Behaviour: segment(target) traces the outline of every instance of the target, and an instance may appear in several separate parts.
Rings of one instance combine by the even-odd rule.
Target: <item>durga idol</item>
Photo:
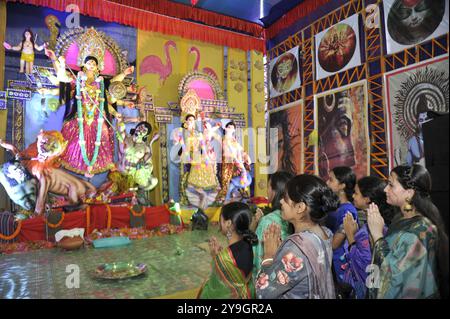
[[[113,156],[114,149],[113,130],[107,123],[108,114],[117,114],[106,99],[104,79],[100,74],[104,67],[104,59],[105,45],[102,40],[98,38],[95,30],[91,29],[83,35],[90,38],[83,39],[82,35],[78,41],[80,47],[78,63],[82,68],[76,77],[75,106],[72,110],[66,111],[65,122],[61,131],[68,144],[65,152],[61,157],[61,163],[64,168],[79,174],[90,176],[108,171],[115,167]],[[122,81],[125,76],[133,72],[132,66],[120,74],[114,77],[110,82]]]

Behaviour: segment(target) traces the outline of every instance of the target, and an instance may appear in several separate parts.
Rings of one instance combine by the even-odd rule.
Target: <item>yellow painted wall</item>
[[[247,52],[242,50],[229,48],[228,51],[227,84],[227,98],[229,106],[235,108],[235,112],[244,114],[247,128],[249,123],[248,118],[248,73]],[[243,131],[243,145],[246,151],[250,154],[249,149],[248,137]]]
[[[234,107],[236,113],[244,113],[246,121],[248,125],[248,90],[247,77],[248,79],[247,53],[242,50],[229,48],[228,53],[227,83],[227,91],[228,95],[227,97],[229,106]]]
[[[251,110],[252,124],[257,133],[260,137],[256,136],[256,140],[254,144],[256,158],[254,159],[255,167],[255,177],[254,181],[255,185],[255,197],[261,196],[266,197],[267,195],[267,181],[268,177],[267,174],[262,174],[261,167],[266,165],[265,163],[261,163],[261,156],[266,156],[266,140],[265,136],[266,132],[265,114],[264,77],[264,71],[263,54],[252,50],[250,54],[251,67],[251,71],[250,75],[251,79],[251,97],[252,105]]]
[[[137,57],[137,81],[139,86],[146,86],[149,92],[153,95],[155,107],[167,107],[169,102],[179,102],[178,91],[178,86],[183,77],[187,74],[192,71],[196,60],[196,56],[188,51],[194,46],[200,50],[200,63],[198,69],[200,71],[206,67],[212,68],[217,75],[219,82],[223,89],[223,47],[182,38],[180,37],[163,35],[158,33],[138,30]],[[155,73],[141,74],[142,63],[150,56],[157,56],[161,61],[164,69],[167,67],[167,58],[164,47],[169,41],[173,41],[176,45],[176,49],[169,47],[169,57],[172,64],[172,69],[170,74],[164,82],[160,81],[160,75]],[[153,151],[154,171],[156,177],[161,181],[162,172],[161,169],[161,151],[158,143],[155,143]],[[162,204],[162,191],[161,182],[159,185],[151,194],[151,199],[154,204]],[[154,116],[149,122],[154,126]]]

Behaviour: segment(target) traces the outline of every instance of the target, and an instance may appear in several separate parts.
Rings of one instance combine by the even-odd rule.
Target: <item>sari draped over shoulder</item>
[[[254,290],[251,272],[247,277],[244,275],[243,271],[238,268],[234,257],[230,248],[224,248],[213,260],[213,266],[211,275],[202,287],[198,295],[198,299],[250,299],[254,298]]]
[[[404,299],[439,298],[439,293],[437,281],[437,268],[436,257],[438,234],[436,226],[428,219],[422,216],[417,216],[407,219],[400,219],[390,225],[388,232],[385,237],[379,240],[375,243],[373,255],[373,263],[380,267],[379,274],[380,274],[379,283],[369,290],[369,298],[386,299]]]
[[[277,298],[290,299],[335,299],[335,291],[331,268],[332,252],[331,242],[332,234],[330,230],[323,228],[329,238],[328,240],[324,240],[312,232],[306,231],[289,236],[278,250],[271,265],[262,265],[255,284],[257,297],[260,299],[273,299]]]

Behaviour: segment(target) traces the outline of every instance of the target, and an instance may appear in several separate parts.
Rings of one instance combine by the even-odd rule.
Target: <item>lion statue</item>
[[[87,198],[95,197],[96,189],[92,184],[73,175],[60,168],[58,162],[59,157],[65,150],[67,143],[59,131],[45,131],[41,130],[35,143],[31,144],[27,149],[20,153],[13,145],[0,141],[0,145],[11,152],[37,180],[38,184],[38,192],[36,200],[35,211],[36,214],[43,214],[48,193],[64,196],[71,204],[81,204]]]

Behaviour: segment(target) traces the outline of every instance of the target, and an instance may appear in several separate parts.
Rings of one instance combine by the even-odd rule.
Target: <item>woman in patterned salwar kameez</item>
[[[294,225],[295,233],[281,243],[280,236],[280,227],[276,225],[271,225],[264,235],[264,258],[255,284],[257,297],[261,299],[273,299],[277,298],[290,299],[335,299],[335,293],[332,272],[332,249],[331,245],[332,235],[330,230],[320,225],[327,217],[328,212],[336,210],[339,204],[338,198],[326,184],[320,178],[310,175],[299,175],[288,182],[285,196],[281,201],[282,218],[288,221]]]
[[[388,203],[401,209],[402,217],[395,220],[389,227],[387,234],[383,236],[384,221],[379,212],[377,206],[372,204],[368,211],[368,225],[374,242],[373,263],[380,267],[379,272],[379,282],[375,282],[369,293],[369,298],[390,299],[448,298],[448,237],[443,227],[443,223],[439,211],[430,199],[431,183],[431,178],[427,170],[422,166],[416,164],[412,166],[399,166],[393,169],[390,175],[388,185],[385,189]]]
[[[232,202],[222,207],[220,218],[220,232],[227,237],[228,247],[224,248],[220,247],[216,238],[212,237],[209,242],[210,251],[213,258],[213,263],[211,275],[203,285],[198,295],[199,299],[250,299],[254,298],[254,290],[252,277],[253,259],[252,245],[257,244],[257,237],[249,228],[252,216],[249,206],[243,203],[237,202]]]

